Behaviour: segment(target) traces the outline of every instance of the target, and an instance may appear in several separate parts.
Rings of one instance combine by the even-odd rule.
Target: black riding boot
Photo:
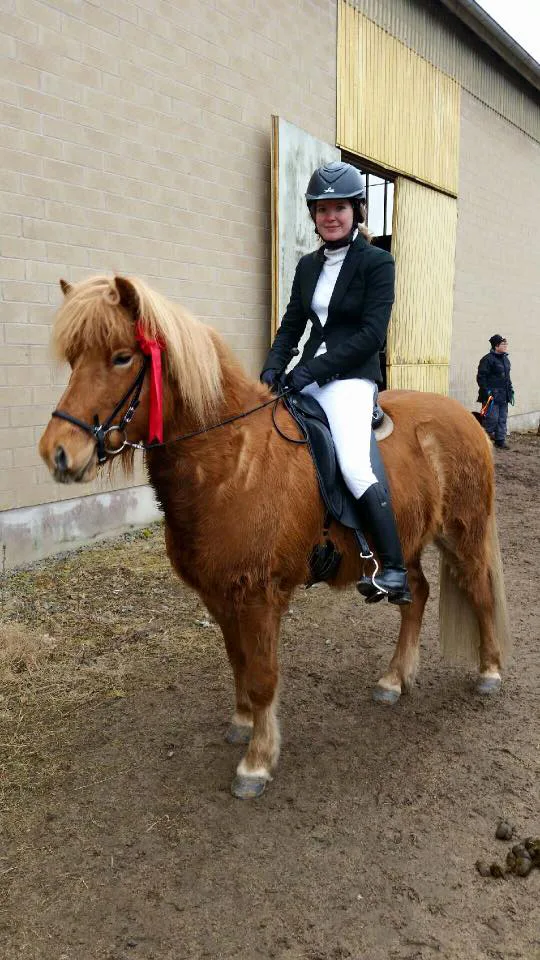
[[[382,484],[378,482],[370,487],[362,497],[357,500],[359,518],[364,532],[370,536],[373,542],[381,567],[373,577],[363,576],[357,584],[357,589],[367,602],[376,602],[387,597],[390,603],[401,604],[410,603],[412,599],[407,580],[407,575],[392,507],[388,496]]]

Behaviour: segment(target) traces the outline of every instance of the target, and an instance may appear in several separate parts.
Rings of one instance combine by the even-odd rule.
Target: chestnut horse
[[[236,706],[226,740],[248,745],[233,782],[233,794],[244,799],[261,794],[278,759],[280,737],[276,713],[279,623],[294,589],[308,580],[310,552],[322,538],[324,513],[313,464],[305,446],[286,442],[275,428],[272,413],[282,433],[299,439],[298,427],[279,401],[273,407],[269,390],[245,373],[219,335],[137,279],[97,277],[71,286],[62,280],[65,298],[56,318],[53,335],[58,353],[72,366],[69,383],[40,441],[40,453],[57,482],[78,483],[93,480],[106,455],[91,424],[122,425],[107,434],[106,443],[131,467],[134,443],[144,446],[148,436],[152,386],[136,334],[142,329],[147,339],[158,339],[162,349],[163,443],[145,451],[149,479],[165,514],[166,551],[175,570],[197,592],[221,628],[235,680]],[[442,553],[440,625],[443,652],[454,655],[468,649],[479,665],[478,691],[486,695],[497,691],[508,634],[503,583],[494,512],[494,472],[489,440],[475,419],[457,402],[440,395],[388,390],[379,399],[394,423],[394,432],[380,443],[408,570],[413,603],[400,607],[401,626],[395,652],[373,695],[382,703],[394,703],[413,683],[419,659],[419,632],[429,589],[421,567],[422,550],[433,541]],[[330,534],[344,558],[330,586],[341,587],[356,582],[363,570],[352,532],[334,523]],[[256,412],[206,432],[207,428],[256,407]],[[123,419],[137,383],[139,404]]]

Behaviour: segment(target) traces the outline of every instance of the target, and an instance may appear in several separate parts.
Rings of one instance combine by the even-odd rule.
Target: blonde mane
[[[164,362],[170,378],[175,384],[184,403],[198,422],[203,426],[214,415],[222,398],[222,374],[216,332],[196,319],[179,305],[172,303],[141,280],[131,277],[117,282],[129,284],[136,296],[133,303],[147,338],[159,338],[165,345]],[[134,321],[130,311],[121,302],[121,293],[114,277],[97,276],[68,288],[66,298],[57,313],[53,329],[53,338],[57,353],[72,364],[84,350],[92,347],[107,350],[123,341],[126,345],[134,343]]]

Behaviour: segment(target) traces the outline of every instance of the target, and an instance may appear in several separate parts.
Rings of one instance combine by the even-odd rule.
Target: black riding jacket
[[[379,353],[385,343],[394,295],[394,260],[390,253],[369,244],[360,233],[350,246],[342,265],[329,303],[327,320],[324,327],[311,307],[312,299],[324,261],[324,248],[320,249],[301,258],[297,266],[291,292],[290,301],[263,368],[281,370],[289,363],[292,350],[298,345],[309,319],[313,326],[299,363],[306,365],[320,386],[334,379],[365,378],[380,382],[381,376]],[[324,341],[328,352],[314,356]]]

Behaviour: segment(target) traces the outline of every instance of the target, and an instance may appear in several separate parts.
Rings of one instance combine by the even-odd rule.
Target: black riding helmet
[[[314,201],[326,199],[352,199],[365,200],[366,192],[364,178],[358,169],[350,164],[343,162],[330,162],[316,169],[310,179],[305,196],[309,208]]]

